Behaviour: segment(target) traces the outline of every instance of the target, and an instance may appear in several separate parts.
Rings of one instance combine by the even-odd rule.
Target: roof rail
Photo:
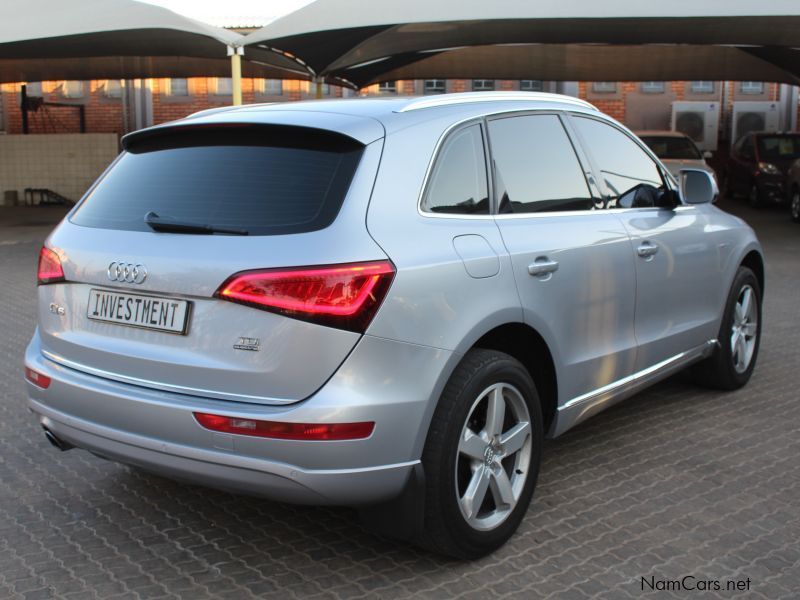
[[[588,102],[574,97],[558,94],[535,92],[501,91],[493,92],[473,92],[445,94],[433,97],[419,97],[411,100],[401,108],[395,111],[400,113],[429,108],[478,102],[517,101],[544,102],[570,104],[594,110],[598,110],[595,106]]]

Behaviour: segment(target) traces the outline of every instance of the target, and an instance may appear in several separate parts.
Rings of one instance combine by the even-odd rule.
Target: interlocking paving
[[[356,598],[517,598],[586,598],[693,597],[792,599],[800,598],[800,322],[800,226],[792,224],[782,208],[755,212],[733,204],[758,230],[767,254],[767,293],[761,354],[752,382],[741,391],[726,394],[700,389],[675,377],[596,417],[557,440],[546,442],[541,479],[534,501],[517,535],[495,555],[470,563],[456,562],[375,536],[361,528],[352,510],[289,506],[176,483],[100,459],[80,450],[60,453],[49,445],[25,406],[21,356],[34,327],[35,260],[45,230],[0,229],[0,598]],[[664,582],[689,576],[722,582],[722,592],[643,591],[642,577]],[[728,580],[748,585],[749,590],[725,591]]]

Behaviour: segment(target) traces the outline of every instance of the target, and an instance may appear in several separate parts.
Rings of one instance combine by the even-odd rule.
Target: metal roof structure
[[[4,0],[0,5],[0,82],[38,81],[56,79],[73,79],[84,80],[104,78],[127,79],[154,77],[209,75],[231,76],[231,66],[228,48],[238,46],[244,38],[240,34],[193,20],[157,6],[130,0]],[[245,73],[263,76],[306,78],[307,72],[296,69],[296,63],[274,56],[268,66],[252,62],[245,66]]]
[[[530,3],[517,0],[406,0],[398,2],[351,0],[318,0],[248,35],[244,38],[245,58],[270,62],[272,56],[294,60],[312,76],[345,80],[355,88],[383,80],[437,77],[446,78],[520,78],[574,80],[639,80],[694,79],[764,80],[800,84],[800,3],[796,0],[673,0],[669,2],[643,2],[639,0],[572,0],[539,0]]]

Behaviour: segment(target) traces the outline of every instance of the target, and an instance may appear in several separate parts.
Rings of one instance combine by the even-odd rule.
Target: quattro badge
[[[260,338],[240,337],[237,342],[233,346],[233,348],[238,350],[255,351],[260,351]]]

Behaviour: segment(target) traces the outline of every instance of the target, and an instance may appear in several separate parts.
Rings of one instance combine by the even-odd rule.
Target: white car
[[[697,147],[692,139],[680,132],[674,131],[640,131],[635,134],[647,145],[676,179],[681,169],[688,168],[698,169],[706,171],[716,179],[716,175],[713,169],[707,164],[706,159],[712,157],[712,153],[708,151],[701,152]]]

